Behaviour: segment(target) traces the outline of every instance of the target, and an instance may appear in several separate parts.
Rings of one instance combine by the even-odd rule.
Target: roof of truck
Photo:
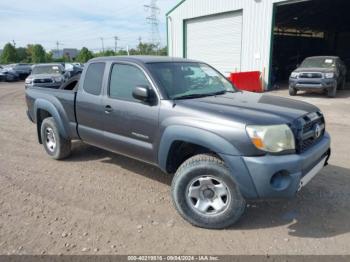
[[[178,58],[163,56],[110,56],[108,57],[98,57],[90,60],[89,62],[96,62],[101,61],[99,62],[106,61],[127,61],[132,62],[147,63],[168,62],[199,62],[195,60],[186,59],[182,58]]]
[[[310,58],[311,59],[323,59],[327,58],[332,59],[337,59],[340,57],[336,56],[312,56],[310,57],[305,58],[308,59]]]

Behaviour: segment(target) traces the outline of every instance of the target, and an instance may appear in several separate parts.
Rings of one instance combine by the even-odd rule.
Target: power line
[[[115,52],[117,52],[118,42],[118,40],[121,40],[117,37],[119,36],[115,36],[114,38],[115,42]]]
[[[59,52],[59,46],[64,44],[58,41],[56,41],[56,42],[55,45],[56,43],[57,52]]]
[[[149,11],[149,16],[146,17],[146,21],[150,24],[150,42],[156,46],[158,47],[160,44],[159,22],[158,16],[160,12],[160,10],[158,6],[157,5],[157,0],[150,0],[150,2],[148,5],[144,5],[145,8],[148,13]]]
[[[102,52],[106,51],[104,49],[104,38],[103,37],[99,38],[101,39],[102,47]]]

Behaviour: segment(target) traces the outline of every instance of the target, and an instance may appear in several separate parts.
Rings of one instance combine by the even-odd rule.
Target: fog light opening
[[[271,178],[270,183],[273,188],[274,189],[278,191],[282,191],[286,189],[290,186],[291,182],[291,177],[288,171],[284,170],[281,170],[274,174]]]

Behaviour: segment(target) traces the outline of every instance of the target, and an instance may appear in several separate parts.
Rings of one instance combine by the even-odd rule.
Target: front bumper
[[[25,84],[25,87],[26,89],[34,86],[38,87],[49,88],[58,89],[63,84],[60,82],[57,82],[53,83],[41,83],[29,84]]]
[[[294,196],[302,186],[303,179],[305,176],[309,177],[311,172],[315,172],[315,169],[322,160],[325,164],[330,155],[330,136],[326,132],[324,136],[318,143],[302,154],[282,155],[269,155],[254,157],[235,157],[224,155],[220,155],[228,166],[238,185],[244,197],[248,199],[273,199],[290,198]]]
[[[309,90],[324,90],[335,86],[336,84],[336,80],[334,79],[324,79],[326,78],[318,79],[310,79],[294,78],[290,78],[289,81],[289,86],[298,90],[306,91]]]

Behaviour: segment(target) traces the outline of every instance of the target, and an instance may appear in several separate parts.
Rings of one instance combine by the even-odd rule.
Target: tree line
[[[106,56],[113,56],[128,55],[128,52],[125,50],[120,50],[116,52],[113,50],[108,50],[95,53],[85,47],[80,50],[78,56],[74,60],[65,54],[63,54],[63,57],[58,59],[54,59],[52,51],[47,52],[42,45],[38,44],[28,44],[27,47],[20,47],[16,48],[13,44],[7,43],[4,47],[0,59],[0,64],[23,63],[35,63],[58,62],[78,62],[85,63],[90,59],[95,57]],[[167,56],[167,48],[165,47],[159,49],[156,45],[148,43],[144,43],[140,42],[136,47],[129,50],[129,55],[156,55]]]

